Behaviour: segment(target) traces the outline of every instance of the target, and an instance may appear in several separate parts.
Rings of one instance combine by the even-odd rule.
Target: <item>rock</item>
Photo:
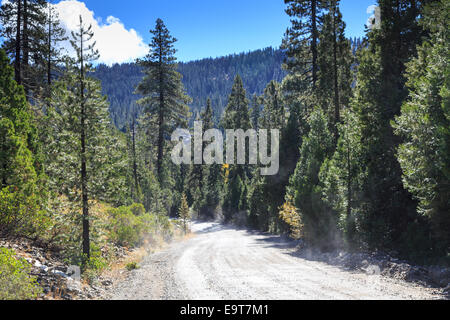
[[[450,282],[446,287],[445,289],[444,287],[444,293],[448,295],[450,294]]]
[[[108,287],[106,286],[110,286],[112,285],[112,281],[108,279],[104,280],[101,282],[102,285]]]
[[[58,270],[52,270],[51,273],[58,276],[65,278],[69,278],[69,276],[63,272]]]

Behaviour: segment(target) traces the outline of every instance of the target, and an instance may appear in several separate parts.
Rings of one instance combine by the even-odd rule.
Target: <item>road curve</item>
[[[110,299],[188,299],[197,300],[201,299],[214,300],[307,300],[311,299],[344,300],[379,299],[383,300],[422,299],[442,299],[436,290],[377,275],[371,275],[358,271],[353,272],[321,262],[299,258],[295,256],[292,244],[277,237],[228,227],[215,223],[194,223],[192,228],[196,235],[191,239],[171,245],[167,250],[148,256],[142,263],[141,268],[133,272],[128,279],[115,287]]]

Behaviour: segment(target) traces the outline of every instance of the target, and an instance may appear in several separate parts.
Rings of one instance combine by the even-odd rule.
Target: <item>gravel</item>
[[[448,289],[433,288],[417,282],[407,282],[405,278],[390,275],[387,270],[393,270],[392,274],[410,274],[410,268],[401,261],[391,261],[375,255],[351,254],[345,252],[328,254],[328,258],[311,252],[300,252],[297,248],[298,243],[279,237],[221,225],[217,223],[194,223],[192,228],[196,235],[190,239],[172,244],[167,250],[149,256],[140,263],[140,269],[129,272],[125,281],[115,284],[108,294],[108,299],[142,300],[217,299],[234,300],[300,300],[304,299],[349,300],[415,300],[448,299]],[[416,269],[419,275],[424,270]]]

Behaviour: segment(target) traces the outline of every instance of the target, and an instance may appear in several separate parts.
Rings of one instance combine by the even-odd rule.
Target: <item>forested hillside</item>
[[[192,112],[199,111],[205,107],[206,99],[211,98],[215,118],[219,119],[227,103],[228,95],[231,89],[234,77],[238,74],[242,76],[246,90],[249,96],[256,94],[260,95],[271,80],[281,82],[286,73],[281,67],[285,56],[280,49],[268,48],[245,53],[231,55],[218,58],[210,58],[184,63],[179,63],[178,70],[184,78],[182,80],[188,94],[193,100],[190,106]],[[142,78],[142,72],[140,67],[133,63],[109,66],[99,65],[92,75],[102,81],[103,94],[108,96],[112,118],[115,124],[121,129],[125,126],[128,119],[139,110],[136,104],[139,96],[134,93],[134,89]]]

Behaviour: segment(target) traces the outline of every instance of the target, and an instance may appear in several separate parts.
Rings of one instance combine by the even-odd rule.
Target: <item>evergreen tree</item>
[[[249,109],[249,102],[246,95],[246,91],[244,88],[242,78],[238,74],[234,81],[231,93],[229,97],[227,106],[225,109],[221,122],[221,126],[225,129],[241,129],[245,131],[251,128]]]
[[[142,60],[138,60],[139,65],[144,69],[144,77],[141,82],[137,87],[136,92],[144,97],[137,102],[144,107],[144,111],[150,121],[151,130],[157,130],[156,145],[157,161],[156,165],[157,175],[161,184],[163,181],[163,164],[165,157],[166,140],[171,134],[175,127],[183,124],[187,119],[189,109],[187,105],[191,99],[185,94],[185,90],[181,81],[181,75],[177,72],[177,68],[174,45],[176,38],[172,37],[161,19],[157,19],[155,29],[151,31],[153,35],[152,41],[150,45],[150,53]]]
[[[412,60],[408,65],[407,72],[408,84],[410,91],[407,101],[402,105],[401,114],[394,125],[397,134],[405,139],[398,149],[398,157],[403,173],[403,184],[419,202],[418,209],[420,214],[427,218],[432,224],[434,245],[440,255],[448,254],[450,246],[450,238],[449,234],[450,226],[450,178],[449,174],[450,156],[449,148],[450,142],[450,66],[449,62],[450,50],[450,28],[449,23],[450,1],[443,0],[429,6],[425,12],[423,22],[424,27],[430,32],[430,39],[419,47],[418,57]]]
[[[336,144],[338,139],[338,132],[337,125],[340,121],[342,108],[348,106],[351,95],[352,74],[351,69],[353,61],[351,50],[350,43],[345,36],[345,24],[342,19],[342,15],[339,9],[339,0],[327,0],[326,5],[328,11],[323,18],[323,26],[320,35],[320,41],[318,47],[318,92],[317,97],[318,103],[329,116],[330,129],[334,135]]]
[[[339,138],[335,153],[329,160],[327,159],[322,166],[319,176],[322,186],[322,197],[325,207],[336,215],[338,227],[341,230],[347,245],[356,247],[361,244],[356,236],[357,229],[360,227],[360,222],[361,212],[358,211],[358,204],[360,203],[361,187],[365,172],[361,172],[359,167],[361,159],[361,126],[358,122],[356,115],[350,108],[343,111],[342,123],[338,125],[339,134]]]
[[[46,217],[43,210],[45,199],[42,187],[42,183],[39,171],[35,170],[35,155],[30,151],[29,147],[34,130],[32,110],[26,100],[23,88],[17,84],[13,77],[13,70],[9,65],[9,60],[4,51],[0,49],[0,201],[1,212],[0,223],[0,232],[3,236],[12,234],[27,235],[34,235],[41,230]]]
[[[46,0],[15,0],[2,3],[0,10],[1,31],[0,36],[6,38],[2,46],[13,61],[15,69],[15,78],[18,84],[24,85],[27,98],[31,97],[33,91],[38,91],[41,83],[38,79],[39,75],[37,68],[40,64],[42,57],[45,56],[45,28],[46,16],[45,12],[46,4]]]
[[[52,100],[52,107],[49,112],[55,124],[53,128],[53,139],[47,145],[51,163],[48,167],[49,175],[55,183],[55,187],[66,195],[82,212],[82,234],[83,262],[84,267],[90,258],[90,218],[89,213],[90,201],[94,199],[107,199],[107,192],[111,186],[118,187],[113,180],[111,174],[108,170],[117,171],[117,167],[113,169],[114,155],[113,150],[117,150],[118,147],[111,130],[106,97],[102,96],[99,82],[86,76],[91,69],[90,63],[98,58],[98,53],[94,48],[92,26],[86,27],[80,15],[78,31],[72,33],[71,43],[77,55],[77,59],[66,67],[66,73],[55,85]],[[122,142],[122,152],[126,148]]]
[[[325,6],[324,0],[284,0],[288,7],[285,12],[291,17],[292,26],[287,31],[284,38],[282,48],[286,50],[287,57],[284,68],[289,72],[284,81],[284,85],[285,91],[291,102],[301,100],[307,108],[315,103],[314,96],[318,80],[318,74],[319,70],[318,59],[319,54],[318,49],[319,40]]]
[[[278,231],[280,223],[278,213],[278,209],[282,204],[282,200],[284,196],[285,181],[281,178],[279,173],[273,176],[261,176],[259,172],[259,168],[255,168],[255,172],[252,179],[249,189],[249,219],[253,227],[266,231]],[[272,80],[267,86],[261,99],[262,99],[264,106],[260,120],[259,128],[267,130],[276,129],[282,132],[286,126],[284,102],[282,100],[282,94],[280,84]],[[283,160],[281,159],[281,167],[283,164]]]
[[[190,213],[186,195],[183,193],[182,195],[180,208],[179,209],[179,216],[181,219],[182,220],[184,233],[187,234],[188,230],[188,223],[190,219]]]
[[[45,51],[45,60],[42,64],[46,71],[45,85],[47,92],[46,96],[50,98],[50,90],[52,82],[60,71],[60,68],[65,58],[63,51],[59,44],[63,41],[68,40],[65,29],[60,25],[59,16],[54,7],[49,1],[47,4],[47,12],[45,26],[46,24],[45,33],[46,44]]]
[[[301,217],[301,220],[304,224],[304,232],[305,236],[309,242],[328,250],[334,243],[335,233],[333,229],[335,225],[334,217],[328,211],[324,209],[321,199],[321,190],[322,186],[319,177],[320,170],[324,161],[331,155],[333,148],[333,139],[328,129],[327,118],[320,108],[316,108],[311,115],[309,120],[310,132],[304,139],[300,151],[300,159],[294,173],[291,177],[286,200],[292,199]]]
[[[372,29],[368,34],[369,46],[360,52],[357,80],[353,102],[361,128],[361,161],[359,166],[360,174],[366,177],[362,183],[362,199],[358,206],[360,226],[359,235],[370,248],[384,248],[401,247],[407,238],[408,225],[416,219],[415,204],[402,184],[400,166],[396,158],[396,151],[400,141],[394,134],[390,123],[400,112],[400,107],[407,94],[404,75],[405,65],[415,51],[416,46],[421,40],[423,33],[418,25],[418,18],[424,1],[415,1],[411,5],[410,1],[392,0],[379,0],[379,4],[382,18],[380,28]]]
[[[234,164],[230,166],[228,180],[225,189],[224,201],[223,205],[225,217],[227,220],[231,220],[234,215],[247,209],[247,202],[245,190],[245,186],[247,182],[248,174],[248,166],[244,165],[238,165]],[[249,108],[249,101],[248,101],[241,77],[237,75],[229,98],[228,103],[221,121],[222,128],[227,129],[241,129],[245,131],[251,128]]]
[[[252,103],[251,112],[251,121],[252,127],[256,130],[260,129],[259,128],[259,123],[261,115],[261,108],[260,99],[255,93],[252,98],[251,105]]]

